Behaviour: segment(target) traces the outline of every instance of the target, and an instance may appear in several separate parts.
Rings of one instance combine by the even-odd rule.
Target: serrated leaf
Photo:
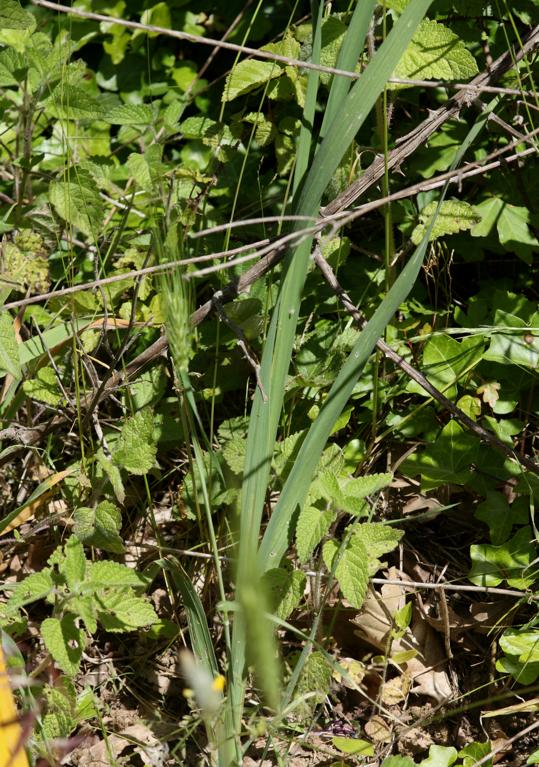
[[[126,632],[150,625],[158,621],[158,617],[153,607],[147,599],[136,595],[130,589],[126,592],[114,591],[96,596],[96,603],[99,621],[105,630],[112,632]]]
[[[395,70],[394,76],[398,78],[418,79],[463,80],[469,79],[478,73],[478,67],[472,55],[466,48],[464,43],[458,36],[445,26],[433,20],[424,19],[419,25],[410,43]]]
[[[68,181],[52,181],[49,187],[49,198],[58,215],[68,224],[74,226],[89,237],[97,237],[101,232],[104,213],[103,204],[96,188]]]
[[[282,74],[283,70],[277,63],[251,59],[241,61],[234,67],[227,77],[223,91],[222,102],[229,102],[241,95],[244,95],[254,90]]]
[[[368,575],[373,576],[380,566],[379,557],[392,551],[398,544],[404,533],[400,530],[390,526],[379,523],[363,523],[356,526],[354,530],[353,536],[362,542],[368,555]]]
[[[86,560],[82,543],[78,539],[74,534],[68,540],[65,545],[64,550],[65,559],[62,568],[62,573],[66,580],[68,587],[73,591],[78,590],[80,585],[84,582],[86,571]]]
[[[234,473],[240,475],[242,474],[245,461],[246,449],[246,438],[237,437],[225,442],[222,449],[223,457],[227,464]]]
[[[369,571],[368,573],[369,553],[360,537],[352,535],[343,550],[339,543],[333,540],[327,541],[323,548],[323,556],[327,569],[333,572],[338,582],[343,595],[353,607],[359,609],[363,603],[368,585]]]
[[[38,572],[29,575],[21,582],[17,584],[8,600],[7,605],[9,609],[16,608],[44,598],[49,595],[54,588],[54,582],[52,578],[50,568],[46,568]]]
[[[12,376],[15,380],[20,380],[22,374],[19,356],[19,346],[17,341],[12,319],[9,314],[2,312],[0,315],[0,374],[7,373]]]
[[[306,579],[305,575],[301,571],[282,568],[275,568],[268,571],[263,575],[262,582],[268,593],[270,610],[281,620],[286,620],[300,602],[304,591]]]
[[[44,101],[44,107],[47,114],[53,118],[71,120],[80,120],[82,119],[93,120],[103,119],[104,111],[98,100],[92,96],[82,87],[65,83],[60,83],[54,90],[50,96]]]
[[[120,504],[123,504],[125,499],[125,489],[121,478],[121,474],[119,468],[111,462],[101,449],[95,454],[99,465],[107,476],[112,486],[116,498]]]
[[[332,674],[332,668],[328,661],[322,652],[318,651],[314,651],[309,656],[306,661],[298,682],[295,693],[295,700],[298,701],[306,695],[300,707],[293,709],[304,716],[309,716],[315,707],[323,702],[330,689]]]
[[[66,604],[66,610],[77,617],[82,619],[88,632],[92,634],[96,632],[97,628],[97,614],[94,595],[89,596],[79,596],[71,597]]]
[[[313,506],[306,506],[301,512],[299,516],[296,528],[296,545],[300,562],[304,563],[308,560],[315,548],[320,542],[329,529],[335,517],[335,513],[330,509],[322,511]]]
[[[153,109],[149,105],[143,104],[123,104],[114,107],[103,114],[101,119],[106,122],[116,125],[148,125],[153,123],[154,119]]]
[[[123,542],[119,534],[122,518],[120,510],[113,504],[107,501],[103,501],[95,508],[78,508],[74,513],[74,522],[73,533],[84,543],[114,553],[122,553],[124,549]]]
[[[88,563],[87,576],[87,583],[98,588],[116,588],[129,587],[144,588],[147,583],[146,579],[141,575],[126,566],[116,562],[110,561],[102,561],[98,562]]]
[[[28,29],[34,27],[36,22],[34,16],[29,12],[23,9],[17,0],[0,0],[0,29]]]
[[[455,200],[443,201],[429,238],[432,241],[442,236],[470,229],[479,222],[480,218],[471,205],[465,202]],[[411,239],[415,245],[419,245],[430,225],[432,218],[436,212],[438,206],[438,202],[431,202],[425,206],[419,215],[419,223],[412,232]]]
[[[47,649],[61,670],[69,676],[74,676],[78,671],[84,647],[84,633],[76,627],[73,615],[67,614],[60,620],[56,618],[47,618],[41,624],[41,635]]]
[[[131,473],[137,475],[143,475],[149,472],[154,466],[157,452],[157,446],[154,439],[154,418],[153,413],[150,409],[146,409],[129,418],[123,424],[118,442],[118,446],[113,455],[114,461]]]
[[[58,405],[62,400],[62,395],[59,389],[55,371],[52,367],[47,366],[37,370],[34,378],[23,382],[23,389],[26,395],[32,399],[53,406]]]
[[[356,478],[348,479],[341,484],[342,493],[347,496],[352,496],[357,499],[364,499],[377,493],[389,485],[393,481],[393,476],[392,472],[387,472],[361,476]]]

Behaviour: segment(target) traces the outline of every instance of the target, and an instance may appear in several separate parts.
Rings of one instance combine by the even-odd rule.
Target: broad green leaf
[[[65,559],[62,568],[62,574],[65,577],[69,590],[78,592],[85,579],[86,569],[86,559],[84,553],[83,545],[77,537],[74,535],[69,538],[64,547]]]
[[[49,199],[59,216],[69,225],[75,227],[89,237],[96,238],[100,235],[104,216],[104,207],[98,191],[92,183],[84,179],[84,183],[76,183],[69,181],[52,181],[49,187]]]
[[[459,751],[458,755],[462,762],[462,767],[474,767],[477,761],[490,754],[492,748],[489,740],[484,743],[472,742]],[[485,767],[492,767],[492,760],[490,759],[483,763]]]
[[[539,630],[508,629],[502,635],[499,640],[499,644],[502,650],[509,655],[518,656],[518,661],[523,664],[532,663],[539,663]]]
[[[382,763],[381,767],[416,767],[414,760],[409,757],[397,756],[389,756],[391,757],[386,757]],[[406,2],[406,0],[403,1]]]
[[[96,632],[97,628],[97,612],[94,594],[87,596],[80,596],[70,597],[65,609],[77,617],[82,619],[88,632],[92,634]]]
[[[447,27],[433,20],[424,19],[419,25],[409,45],[394,71],[394,76],[398,78],[419,79],[464,80],[471,78],[478,73],[478,67],[471,53],[467,50],[463,41]]]
[[[17,0],[0,0],[0,29],[27,29],[35,27],[35,18],[30,12],[23,9]]]
[[[474,210],[480,217],[480,221],[472,227],[471,234],[474,237],[485,237],[489,235],[496,224],[503,209],[505,204],[502,200],[496,197],[489,197],[478,204],[474,206]]]
[[[246,449],[246,439],[241,437],[236,437],[225,442],[222,448],[223,457],[230,469],[236,474],[240,475],[242,474],[245,461]]]
[[[153,123],[154,119],[154,113],[151,106],[144,104],[122,104],[105,111],[101,119],[108,123],[116,125],[148,125]]]
[[[317,507],[307,505],[300,513],[296,527],[296,545],[300,562],[305,563],[329,529],[336,514],[330,509],[321,512]]]
[[[522,366],[536,370],[539,364],[539,335],[536,331],[531,332],[525,321],[515,315],[496,309],[494,317],[494,327],[499,326],[513,328],[519,332],[497,332],[492,334],[490,345],[483,355],[484,359],[513,366]]]
[[[358,609],[362,606],[368,585],[369,573],[369,553],[361,537],[353,534],[341,552],[338,542],[331,540],[325,543],[323,549],[323,558],[328,570],[333,571],[343,595],[352,606]]]
[[[433,745],[429,748],[429,756],[421,762],[421,767],[449,767],[457,760],[457,750],[453,747],[449,747]]]
[[[426,376],[431,384],[451,399],[455,399],[457,392],[456,385],[461,377],[465,375],[479,363],[483,357],[484,341],[480,336],[469,336],[458,342],[450,336],[441,333],[433,336],[428,340],[423,350],[422,365],[422,371]],[[413,380],[407,384],[406,390],[426,397],[430,396],[426,390]]]
[[[47,618],[41,624],[41,636],[48,651],[61,670],[69,676],[74,676],[78,671],[85,642],[84,633],[76,627],[74,616],[67,614],[60,619],[54,618]]]
[[[472,564],[468,577],[476,585],[491,587],[496,587],[505,580],[511,588],[527,589],[535,581],[535,574],[531,565],[535,557],[535,548],[532,542],[533,538],[531,527],[527,526],[522,528],[509,540],[498,546],[483,544],[475,544],[470,547],[470,553]]]
[[[108,588],[112,589],[126,587],[145,588],[147,579],[130,568],[120,563],[106,560],[97,562],[88,563],[87,572],[87,584],[92,587],[99,588]]]
[[[343,753],[347,754],[369,756],[374,756],[374,745],[362,739],[338,736],[332,738],[332,745]]]
[[[517,683],[524,685],[532,685],[539,677],[539,662],[535,663],[530,663],[524,664],[519,662],[517,656],[511,656],[505,655],[496,662],[496,670],[503,674],[511,674]]]
[[[429,241],[434,240],[442,236],[470,229],[480,221],[472,206],[466,202],[454,200],[449,200],[442,203],[436,220],[432,228]],[[437,202],[431,202],[425,206],[419,215],[419,223],[412,232],[411,241],[417,246],[422,240],[431,223],[433,217],[437,209]]]
[[[506,498],[502,493],[491,490],[487,492],[486,498],[482,503],[478,505],[475,511],[475,516],[488,525],[490,533],[490,538],[493,545],[498,545],[502,544],[509,538],[513,524],[511,512],[511,508]]]
[[[227,77],[223,91],[222,102],[228,102],[233,100],[239,96],[244,95],[258,88],[271,80],[280,76],[283,72],[283,68],[276,63],[265,61],[259,61],[252,59],[244,60],[235,65]]]
[[[52,367],[46,366],[37,370],[34,378],[23,382],[23,389],[26,395],[32,399],[53,406],[57,406],[62,401],[63,397],[58,386],[58,382],[56,377],[56,373]]]
[[[150,409],[144,409],[126,420],[122,427],[117,447],[113,455],[114,461],[131,473],[137,475],[143,475],[149,472],[154,466],[157,452],[157,446],[154,439],[154,415]]]
[[[539,250],[539,242],[535,236],[530,231],[529,226],[531,222],[530,211],[525,207],[512,205],[506,202],[497,220],[497,226],[500,242],[509,252],[514,252],[526,263],[532,265],[533,256]]]
[[[113,504],[107,501],[103,501],[95,508],[79,508],[75,510],[73,532],[84,544],[93,546],[114,553],[122,553],[124,549],[123,542],[119,534],[122,518],[120,510]]]
[[[51,575],[50,568],[46,568],[38,572],[25,576],[24,580],[17,584],[7,602],[8,608],[17,608],[47,597],[53,590],[55,585]]]
[[[478,440],[463,429],[459,424],[452,420],[443,429],[434,443],[423,450],[419,449],[401,464],[401,471],[408,476],[422,475],[422,489],[432,489],[443,484],[464,484],[470,480],[472,476],[470,469],[477,457],[480,447]]]
[[[267,589],[270,610],[281,620],[286,620],[293,611],[299,604],[303,595],[305,587],[306,577],[301,571],[284,568],[276,568],[266,572],[262,579],[263,586]]]
[[[112,632],[130,632],[158,621],[158,617],[153,607],[146,598],[135,595],[132,589],[118,591],[113,590],[106,593],[99,593],[95,599],[99,622],[105,630]]]
[[[16,380],[20,380],[22,375],[21,370],[21,365],[19,357],[19,345],[17,341],[12,318],[7,312],[0,312],[0,374],[9,374]]]

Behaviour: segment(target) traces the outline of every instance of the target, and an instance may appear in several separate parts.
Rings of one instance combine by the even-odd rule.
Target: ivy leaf
[[[83,543],[114,553],[122,553],[124,549],[123,542],[119,534],[122,518],[120,510],[113,504],[107,501],[103,501],[95,508],[79,508],[74,513],[74,523],[73,532]]]
[[[122,427],[118,444],[113,456],[115,463],[121,466],[131,473],[137,475],[143,475],[149,472],[154,466],[157,452],[157,447],[154,437],[154,418],[153,413],[149,408],[138,412],[133,416],[125,421]]]
[[[88,177],[80,171],[77,177],[77,183],[70,181],[52,181],[49,187],[49,198],[58,215],[69,225],[74,226],[89,237],[96,238],[100,234],[103,222],[104,210],[102,202],[97,189],[89,176]]]
[[[494,316],[494,326],[499,327],[505,327],[520,329],[521,333],[499,332],[492,335],[490,345],[483,355],[484,359],[512,366],[524,366],[535,370],[539,364],[539,336],[531,332],[525,321],[515,315],[497,309]]]
[[[539,630],[507,629],[500,638],[499,643],[502,650],[509,655],[518,656],[518,661],[523,664],[534,663],[539,663]]]
[[[116,590],[96,596],[96,603],[99,621],[105,630],[112,632],[128,632],[158,622],[158,617],[153,607],[147,599],[136,595],[130,589],[121,591]]]
[[[23,383],[23,389],[26,395],[32,399],[53,406],[57,406],[62,400],[62,395],[59,389],[55,371],[52,367],[47,366],[42,368],[38,369],[34,378],[28,380]]]
[[[441,391],[450,399],[455,398],[457,394],[457,382],[483,359],[484,341],[479,337],[469,336],[460,342],[448,335],[441,333],[433,336],[427,341],[423,350],[422,363],[422,371],[426,376],[431,384]],[[428,398],[429,394],[417,383],[411,380],[406,387],[406,391],[415,393]]]
[[[76,626],[74,616],[67,614],[60,619],[54,618],[47,618],[41,624],[41,635],[47,649],[61,670],[69,676],[73,676],[78,672],[84,646],[84,633]]]
[[[327,532],[336,514],[330,509],[322,511],[313,506],[306,506],[302,510],[299,516],[296,527],[296,545],[300,562],[305,563]]]
[[[497,226],[500,242],[508,251],[516,253],[524,262],[530,265],[532,264],[533,254],[536,253],[539,247],[539,242],[535,236],[531,234],[529,227],[530,221],[530,211],[525,207],[512,205],[506,202],[497,220]]]
[[[361,537],[353,534],[342,551],[337,541],[331,540],[325,543],[323,549],[323,558],[328,570],[333,571],[338,582],[343,595],[353,607],[358,609],[362,606],[367,589],[369,576],[368,569],[369,555]]]
[[[286,620],[288,617],[299,604],[304,592],[306,578],[302,571],[283,568],[275,568],[268,571],[263,575],[262,582],[268,592],[270,609],[276,616],[282,620]]]
[[[235,65],[227,77],[224,88],[222,98],[222,102],[229,102],[241,95],[244,95],[254,90],[282,74],[283,70],[278,64],[266,61],[258,61],[251,59],[244,60]]]
[[[429,749],[429,754],[427,758],[422,761],[421,766],[424,767],[450,767],[456,760],[458,755],[457,750],[453,747],[448,747],[433,745],[431,745]]]
[[[479,217],[472,206],[465,202],[455,200],[443,201],[429,238],[432,241],[442,236],[470,229],[480,221]],[[415,245],[419,245],[430,225],[432,219],[438,207],[438,203],[434,201],[426,205],[419,215],[419,223],[412,232],[411,239]]]
[[[0,0],[0,29],[27,29],[35,26],[35,18],[31,13],[23,9],[17,0]]]
[[[466,48],[464,43],[458,36],[445,26],[433,20],[424,19],[419,25],[412,39],[395,70],[394,76],[398,78],[418,79],[463,80],[470,78],[478,73],[478,67],[472,55]]]
[[[101,118],[105,122],[116,125],[149,125],[153,123],[154,119],[154,113],[152,107],[146,104],[122,104],[112,108],[103,114]]]
[[[470,555],[473,563],[468,576],[472,583],[485,587],[496,587],[506,579],[508,586],[519,589],[527,589],[534,581],[534,574],[530,568],[535,556],[535,548],[533,544],[533,536],[530,526],[522,527],[509,541],[498,546],[483,544],[475,544],[470,547]]]
[[[4,312],[0,314],[0,374],[9,374],[16,380],[20,380],[22,375],[19,357],[19,346],[17,341],[12,319],[8,313]]]

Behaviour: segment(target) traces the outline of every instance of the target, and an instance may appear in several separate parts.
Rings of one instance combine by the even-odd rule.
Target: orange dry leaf
[[[0,641],[0,767],[29,767],[27,758],[22,741],[22,729],[18,721],[18,716],[7,670],[4,652]]]

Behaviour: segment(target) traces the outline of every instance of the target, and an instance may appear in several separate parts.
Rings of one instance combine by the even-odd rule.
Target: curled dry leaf
[[[381,743],[390,741],[392,737],[392,733],[390,728],[382,717],[378,715],[374,715],[365,725],[364,729],[366,734],[375,742]]]
[[[356,634],[392,659],[404,652],[407,659],[400,664],[412,680],[412,693],[429,696],[438,702],[448,699],[453,694],[448,674],[443,668],[446,660],[442,642],[436,633],[421,616],[416,615],[411,626],[400,639],[391,639],[391,631],[393,627],[393,615],[405,605],[405,592],[403,586],[388,585],[383,586],[380,593],[371,590],[366,599],[361,612],[353,622],[356,627]],[[390,580],[396,578],[396,572],[392,569],[389,573]]]

